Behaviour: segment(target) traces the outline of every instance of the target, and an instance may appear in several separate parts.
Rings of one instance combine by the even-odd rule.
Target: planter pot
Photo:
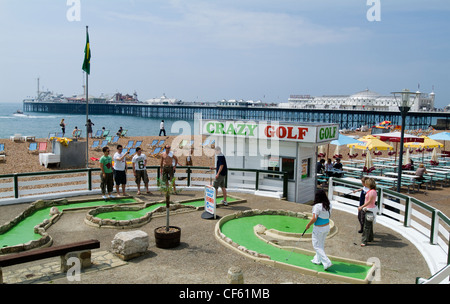
[[[169,226],[169,230],[167,233],[166,228],[166,226],[160,226],[162,227],[157,227],[154,231],[155,240],[156,244],[156,247],[161,248],[172,248],[177,247],[180,243],[181,232],[181,228],[174,226]]]

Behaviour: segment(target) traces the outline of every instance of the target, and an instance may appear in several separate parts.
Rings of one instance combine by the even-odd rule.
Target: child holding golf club
[[[314,225],[312,235],[312,244],[316,254],[311,262],[318,265],[322,264],[324,266],[324,270],[326,270],[332,266],[332,263],[326,255],[324,249],[325,241],[326,237],[330,230],[329,220],[331,213],[331,205],[329,200],[324,190],[318,190],[315,195],[315,198],[313,203],[312,218],[308,224],[306,225],[306,229],[309,229],[311,225]]]

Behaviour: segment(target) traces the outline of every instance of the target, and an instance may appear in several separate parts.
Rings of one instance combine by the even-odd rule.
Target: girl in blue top
[[[316,254],[311,262],[318,265],[322,264],[326,270],[333,265],[326,255],[324,249],[325,240],[330,230],[329,220],[331,213],[331,205],[326,194],[324,190],[320,190],[316,192],[314,203],[313,202],[312,218],[306,226],[306,230],[310,228],[310,226],[314,224],[312,235],[312,244],[316,253]]]

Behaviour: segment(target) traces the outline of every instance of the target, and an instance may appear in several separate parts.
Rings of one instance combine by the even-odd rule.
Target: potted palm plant
[[[170,226],[169,220],[170,202],[170,195],[175,193],[174,188],[175,179],[174,177],[170,183],[166,183],[158,178],[157,180],[157,184],[161,193],[165,194],[166,210],[166,225],[164,226],[157,227],[154,231],[156,246],[159,248],[172,248],[177,247],[180,243],[181,232],[181,228],[174,226]]]

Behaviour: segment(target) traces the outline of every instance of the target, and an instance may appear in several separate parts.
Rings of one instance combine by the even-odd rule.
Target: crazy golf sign
[[[232,121],[228,121],[202,120],[202,135],[221,136],[227,136],[271,140],[275,140],[290,141],[310,143],[318,143],[338,139],[339,134],[338,129],[338,124],[309,124],[305,123],[301,125],[291,124],[281,124],[268,122]]]

